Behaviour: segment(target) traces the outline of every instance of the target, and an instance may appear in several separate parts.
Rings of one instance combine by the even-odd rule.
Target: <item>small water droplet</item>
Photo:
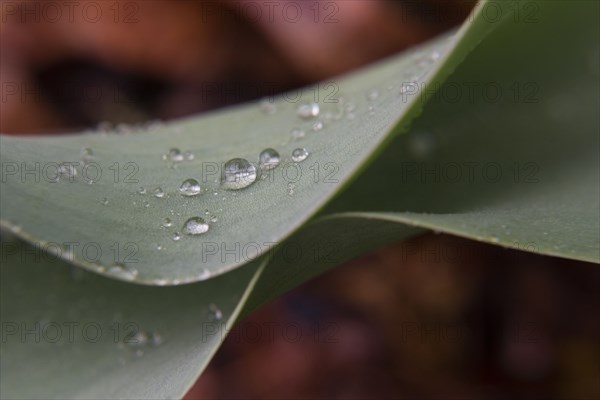
[[[137,192],[137,193],[141,195],[145,195],[147,192],[145,188],[144,187],[140,187]]]
[[[371,89],[367,94],[367,99],[372,101],[377,99],[379,96],[379,91],[376,89]]]
[[[303,138],[305,135],[305,131],[297,128],[293,128],[295,129],[292,129],[291,134],[292,138],[297,140]]]
[[[177,148],[171,148],[168,153],[168,155],[167,155],[169,160],[175,162],[179,162],[183,161],[184,157],[180,150]]]
[[[203,218],[197,217],[193,217],[188,219],[185,223],[183,227],[183,231],[185,234],[193,236],[198,235],[205,233],[209,230],[209,226]]]
[[[155,332],[152,332],[150,336],[150,343],[154,346],[159,346],[163,343],[163,339],[161,335],[159,333]]]
[[[275,105],[273,100],[266,98],[265,98],[260,101],[260,109],[266,114],[274,114],[277,110],[276,105]]]
[[[162,223],[162,227],[166,227],[165,228],[173,226],[172,225],[172,220],[169,218],[164,218]]]
[[[323,129],[324,125],[322,121],[316,121],[312,126],[312,130],[316,132],[317,131],[319,131]]]
[[[245,159],[241,158],[235,158],[225,163],[223,171],[222,182],[221,184],[223,188],[230,190],[237,190],[249,186],[256,181],[257,175],[257,168],[251,163]]]
[[[129,267],[124,266],[126,265],[120,264],[116,264],[108,268],[107,273],[108,273],[122,279],[131,280],[135,279],[138,274],[138,272],[135,268]]]
[[[163,198],[165,194],[165,193],[161,187],[158,187],[154,189],[153,193],[155,197],[159,198]]]
[[[209,304],[209,315],[211,320],[214,321],[219,321],[223,318],[222,312],[214,303],[210,303],[212,304]]]
[[[319,105],[316,103],[310,103],[306,104],[302,104],[298,107],[297,112],[298,116],[304,119],[314,118],[315,117],[319,115],[320,109]]]
[[[295,189],[295,185],[291,183],[289,183],[288,186],[288,192],[287,192],[289,196],[293,196],[295,192],[294,189]]]
[[[190,161],[194,160],[195,156],[192,151],[186,151],[183,155],[183,157],[186,159],[184,160]]]
[[[186,180],[180,185],[179,190],[182,195],[187,196],[193,196],[197,195],[201,192],[201,188],[199,182],[196,180],[191,178]]]
[[[108,205],[109,202],[107,198],[105,197],[101,199],[100,202],[103,205]]]
[[[174,232],[172,236],[172,240],[175,241],[179,241],[181,238],[181,234],[178,232]]]
[[[80,156],[84,164],[86,164],[90,162],[94,158],[92,149],[87,147],[80,149]]]
[[[162,251],[163,247],[161,244],[157,244],[156,247],[156,249],[160,251],[161,249]]]
[[[292,160],[295,162],[301,162],[305,160],[309,156],[309,152],[304,148],[296,148],[292,153]]]
[[[409,82],[407,83],[403,83],[400,89],[400,94],[405,94],[409,92],[409,91],[414,94],[415,92],[416,94],[416,82]]]
[[[148,201],[144,201],[143,204],[144,208],[148,208],[150,207],[150,203]]]
[[[279,153],[275,150],[271,148],[267,148],[260,153],[259,158],[259,162],[261,169],[266,170],[270,170],[275,168],[279,165],[280,161],[280,157]]]
[[[215,216],[211,216],[210,221],[210,222],[214,223],[218,221],[218,218]]]
[[[66,162],[62,162],[58,167],[58,176],[62,178],[65,178],[71,180],[77,175],[76,163]]]
[[[196,278],[198,281],[202,281],[206,280],[211,277],[211,272],[207,268],[203,268],[201,272],[196,276]]]

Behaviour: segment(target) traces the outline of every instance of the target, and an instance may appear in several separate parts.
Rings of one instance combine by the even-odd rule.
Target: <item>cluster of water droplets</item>
[[[117,348],[121,350],[127,350],[137,357],[143,357],[146,352],[163,344],[164,340],[161,334],[155,331],[146,331],[138,330],[133,332],[127,332],[121,341],[117,344]],[[121,356],[118,360],[120,364],[127,364],[127,359]]]
[[[310,157],[310,136],[316,134],[326,134],[328,127],[343,119],[360,121],[357,116],[374,117],[379,106],[390,99],[390,95],[386,91],[400,95],[414,92],[415,88],[430,71],[432,66],[443,55],[437,50],[425,56],[421,55],[418,61],[405,71],[392,83],[378,87],[372,87],[360,96],[338,96],[332,103],[309,101],[292,106],[296,122],[286,134],[287,140],[283,142],[278,150],[272,147],[264,148],[259,154],[256,162],[240,157],[233,158],[224,163],[221,170],[221,177],[214,180],[215,187],[209,182],[200,184],[193,176],[182,180],[178,187],[170,188],[186,206],[186,210],[174,211],[160,222],[159,227],[167,232],[172,242],[181,242],[187,237],[199,237],[211,233],[211,224],[217,223],[218,217],[207,210],[202,216],[188,213],[187,209],[205,193],[210,193],[215,196],[235,197],[237,192],[249,187],[268,176],[272,176],[271,172],[284,162],[302,163]],[[418,158],[426,157],[434,146],[433,137],[427,132],[415,136],[409,144],[411,152]],[[172,168],[196,159],[192,151],[181,151],[178,147],[173,147],[160,157]],[[107,268],[107,272],[122,279],[131,280],[136,279],[138,275],[136,270],[120,263]],[[269,115],[288,110],[289,104],[275,102],[273,98],[260,100],[259,108],[263,113]],[[168,192],[160,186],[139,187],[137,194],[144,196],[149,195],[158,199],[169,198]],[[64,179],[71,179],[77,175],[77,170],[66,165],[59,168],[59,178]],[[91,148],[86,147],[81,149],[80,158],[84,163],[89,163],[96,158]],[[101,130],[128,133],[131,127],[111,127],[103,126]],[[292,196],[297,192],[297,183],[287,183],[287,195]],[[210,271],[204,269],[197,279],[207,279],[210,275]],[[159,251],[163,250],[168,246],[164,243],[155,243],[154,248]],[[108,198],[104,197],[98,200],[101,205],[107,206],[111,203]],[[150,207],[150,202],[134,200],[136,205],[140,204],[145,208]],[[299,144],[303,140],[308,144]]]

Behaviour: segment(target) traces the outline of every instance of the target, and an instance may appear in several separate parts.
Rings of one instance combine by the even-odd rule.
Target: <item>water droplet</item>
[[[79,163],[74,163],[68,162],[70,163],[63,162],[65,163],[61,163],[58,167],[58,175],[63,178],[68,178],[66,179],[72,180],[77,174],[76,164],[78,164]]]
[[[255,166],[244,158],[236,158],[231,160],[230,160],[224,165],[222,181],[222,187],[229,190],[236,190],[244,188],[255,182],[257,177],[257,170]]]
[[[367,99],[372,101],[377,99],[379,96],[379,91],[376,89],[371,89],[367,94]]]
[[[160,251],[161,249],[162,251],[163,247],[161,244],[157,244],[156,247],[156,249]]]
[[[180,150],[177,148],[171,148],[168,153],[168,159],[169,159],[174,162],[179,162],[183,161],[184,157]]]
[[[172,225],[172,220],[169,218],[164,218],[163,222],[162,223],[162,227],[166,227],[165,228],[173,226]]]
[[[196,278],[198,281],[202,281],[207,279],[211,277],[211,272],[207,268],[203,268],[201,272],[196,277]]]
[[[153,193],[155,197],[160,198],[164,197],[165,193],[161,187],[158,187],[154,189]]]
[[[201,192],[201,188],[199,183],[197,180],[193,179],[188,179],[183,182],[179,188],[180,193],[185,196],[193,196],[197,195]]]
[[[178,232],[174,232],[172,236],[172,240],[175,241],[179,241],[181,238],[181,234]]]
[[[144,187],[140,187],[137,192],[137,193],[141,195],[145,195],[147,192],[145,188]]]
[[[305,160],[309,155],[309,152],[304,148],[296,148],[292,153],[292,160],[295,162],[301,162]]]
[[[312,130],[316,132],[317,131],[319,131],[323,129],[324,125],[322,121],[316,121],[312,126]]]
[[[94,157],[93,156],[93,152],[91,148],[89,148],[85,147],[80,150],[80,156],[82,160],[84,163],[85,164],[89,163]]]
[[[150,203],[148,201],[144,201],[143,204],[144,208],[148,208],[150,207]]]
[[[210,222],[214,223],[218,221],[218,218],[215,216],[213,216],[210,218]]]
[[[135,279],[138,274],[138,272],[135,268],[129,267],[124,266],[126,265],[120,264],[115,264],[108,269],[107,272],[112,275],[125,280],[131,280]]]
[[[320,109],[319,105],[316,103],[311,103],[307,104],[303,104],[298,107],[297,112],[298,116],[304,119],[314,118],[315,117],[319,115]]]
[[[203,218],[197,217],[192,217],[186,221],[183,227],[183,232],[188,235],[193,235],[191,236],[199,235],[205,233],[209,230],[209,226]]]
[[[297,128],[293,128],[295,129],[292,129],[291,134],[292,138],[297,140],[302,138],[305,136],[305,132],[302,130]]]
[[[209,304],[209,311],[210,319],[214,321],[220,321],[222,318],[223,317],[222,312],[214,303],[210,303],[212,304]]]
[[[400,94],[407,94],[410,90],[412,94],[416,93],[416,82],[409,82],[407,83],[403,83],[400,89]]]
[[[158,346],[162,344],[163,343],[163,339],[161,335],[159,333],[155,332],[152,332],[150,336],[150,343],[154,346]]]
[[[289,183],[288,186],[288,192],[287,192],[289,196],[293,196],[295,192],[294,189],[295,189],[295,185],[291,183]]]
[[[272,99],[265,98],[260,101],[260,107],[262,111],[266,114],[273,114],[276,112],[277,108]]]
[[[190,161],[194,160],[195,156],[191,151],[186,151],[183,155],[183,157],[186,159],[184,160]]]
[[[108,205],[109,202],[107,198],[105,197],[101,199],[100,202],[103,205]]]
[[[260,153],[259,158],[259,162],[261,169],[266,170],[270,170],[275,168],[279,165],[280,161],[280,157],[279,153],[275,150],[271,148],[267,148]]]

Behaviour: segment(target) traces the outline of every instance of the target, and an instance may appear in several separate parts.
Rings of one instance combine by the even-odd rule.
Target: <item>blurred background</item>
[[[518,252],[442,235],[432,234],[383,248],[317,278],[254,313],[236,327],[186,399],[519,399],[600,399],[600,271],[597,266]],[[74,132],[83,128],[171,119],[257,99],[338,75],[418,44],[463,22],[475,2],[462,0],[216,1],[1,1],[0,50],[0,131],[12,134]]]

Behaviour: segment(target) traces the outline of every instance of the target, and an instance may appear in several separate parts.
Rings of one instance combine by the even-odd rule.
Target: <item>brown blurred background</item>
[[[432,234],[380,250],[334,270],[266,306],[238,325],[186,399],[253,399],[595,399],[600,398],[600,373],[599,268],[593,265],[527,254],[441,235]],[[5,1],[1,2],[0,67],[1,90],[0,131],[13,134],[68,132],[108,122],[116,125],[174,118],[259,98],[324,79],[403,50],[463,22],[475,1],[454,0],[224,1]]]

